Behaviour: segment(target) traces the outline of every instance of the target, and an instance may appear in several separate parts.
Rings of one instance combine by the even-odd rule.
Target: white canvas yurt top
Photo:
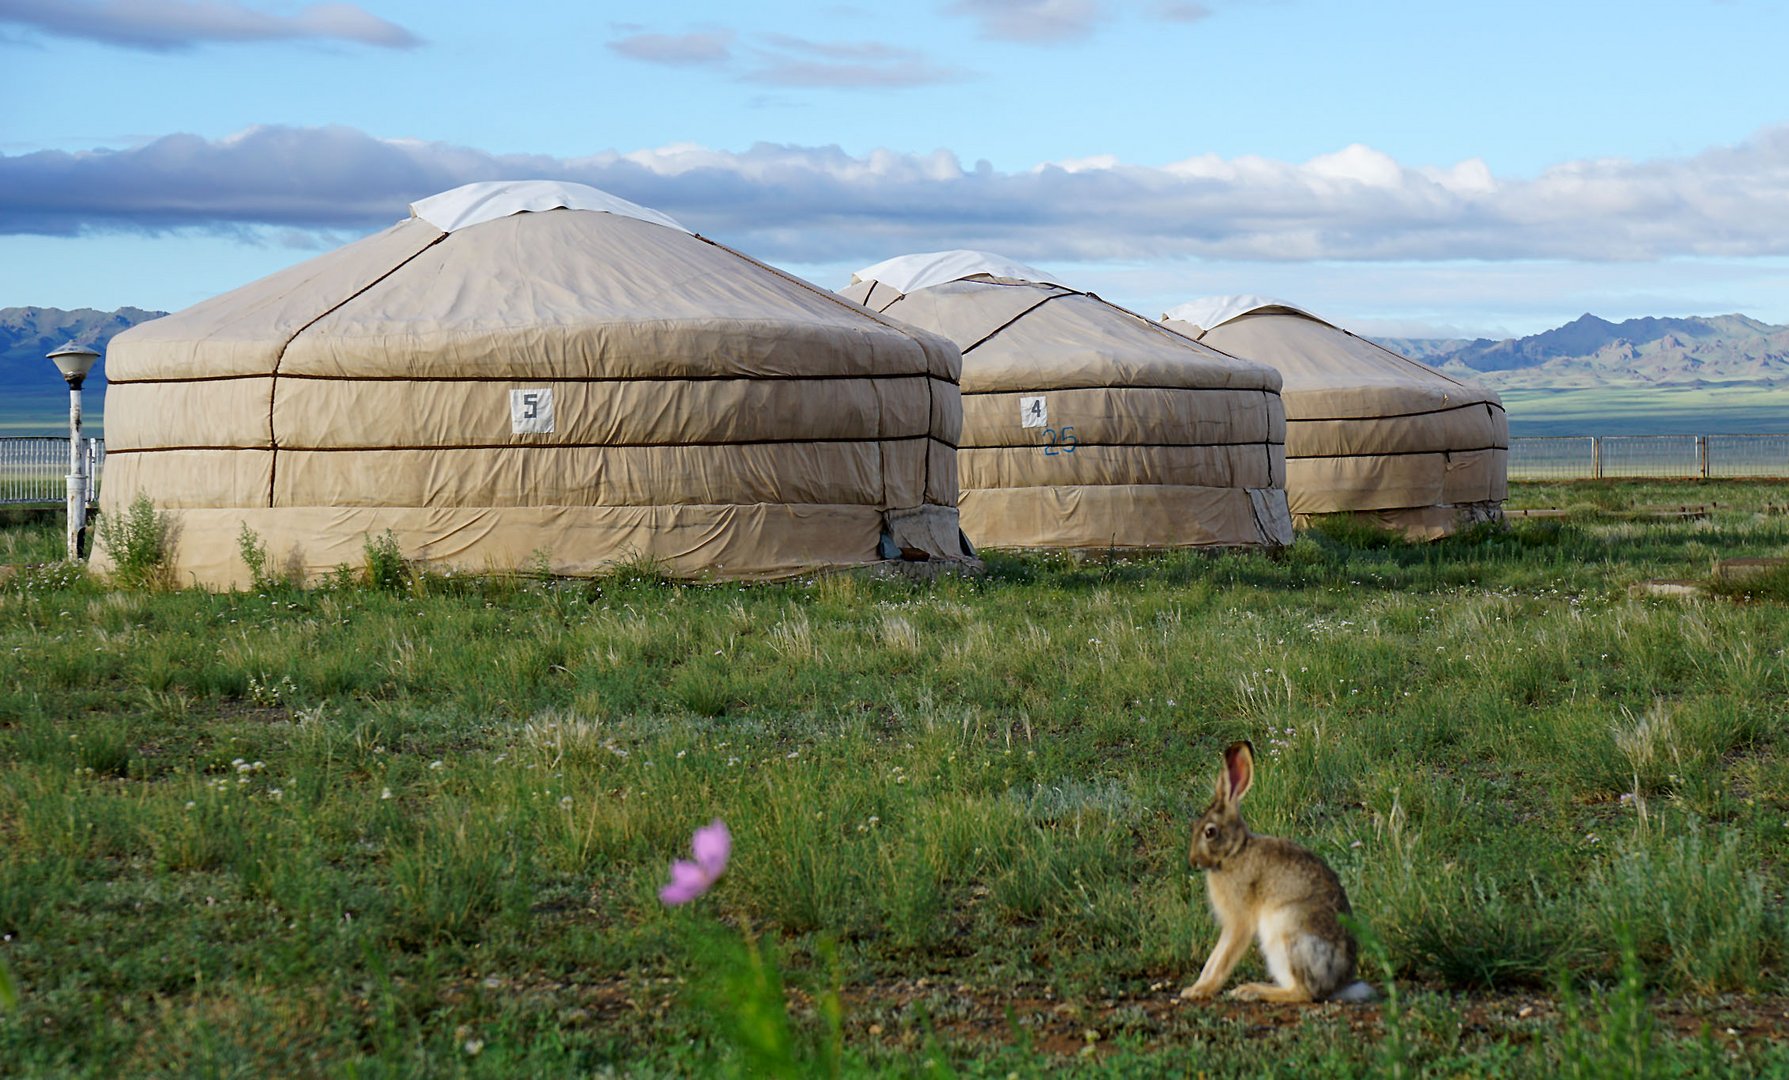
[[[871,309],[948,337],[962,348],[964,422],[958,458],[963,529],[975,544],[993,547],[1101,549],[1284,544],[1292,538],[1284,491],[1284,421],[1277,373],[1263,365],[1224,355],[1021,263],[980,251],[946,251],[905,256],[865,267],[842,293]]]
[[[648,559],[677,577],[770,578],[897,556],[959,558],[954,451],[960,421],[958,349],[943,338],[899,324],[692,233],[667,216],[582,185],[529,181],[469,185],[413,204],[411,216],[384,231],[118,336],[109,346],[108,467],[101,511],[113,513],[143,494],[178,521],[177,572],[183,581],[223,587],[246,580],[235,539],[244,525],[259,535],[277,562],[309,575],[361,561],[365,540],[389,530],[408,558],[476,570],[546,561],[556,573],[591,573],[622,560]]]
[[[1420,538],[1445,535],[1466,523],[1498,518],[1507,492],[1508,424],[1502,402],[1492,390],[1450,376],[1351,333],[1293,304],[1256,295],[1199,299],[1167,312],[1164,324],[1226,352],[1273,366],[1284,376],[1288,499],[1296,520],[1329,513],[1356,513]]]

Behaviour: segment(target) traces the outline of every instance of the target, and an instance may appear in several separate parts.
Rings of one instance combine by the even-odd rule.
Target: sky
[[[1404,336],[1507,336],[1538,332],[1590,312],[1606,318],[1737,313],[1789,325],[1789,21],[1789,0],[1500,0],[908,0],[902,4],[520,1],[495,6],[404,0],[309,4],[276,0],[0,0],[0,306],[183,308],[404,218],[409,202],[470,181],[542,177],[583,182],[670,214],[698,232],[836,289],[858,268],[898,254],[969,246],[1018,259],[1150,316],[1197,296],[1248,292],[1284,298],[1360,332]]]

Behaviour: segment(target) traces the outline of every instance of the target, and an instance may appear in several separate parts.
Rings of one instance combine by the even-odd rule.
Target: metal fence
[[[1737,435],[1651,435],[1523,437],[1511,439],[1508,472],[1510,480],[1630,478],[1789,478],[1789,434],[1741,434]]]
[[[0,437],[0,504],[17,503],[66,503],[70,440],[66,437]],[[96,497],[104,456],[103,441],[86,438],[87,466],[90,500]]]

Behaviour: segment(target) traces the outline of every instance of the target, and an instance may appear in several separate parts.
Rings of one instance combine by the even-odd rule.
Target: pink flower
[[[671,881],[660,889],[660,900],[667,905],[676,906],[692,901],[707,892],[725,871],[731,850],[730,834],[724,822],[717,818],[706,827],[698,828],[693,835],[691,847],[696,861],[676,860],[671,867]]]

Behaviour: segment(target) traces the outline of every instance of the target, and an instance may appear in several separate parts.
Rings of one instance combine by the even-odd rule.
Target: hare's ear
[[[1252,784],[1253,776],[1252,743],[1245,740],[1231,744],[1225,751],[1225,770],[1221,784],[1224,800],[1233,805],[1238,804]]]

